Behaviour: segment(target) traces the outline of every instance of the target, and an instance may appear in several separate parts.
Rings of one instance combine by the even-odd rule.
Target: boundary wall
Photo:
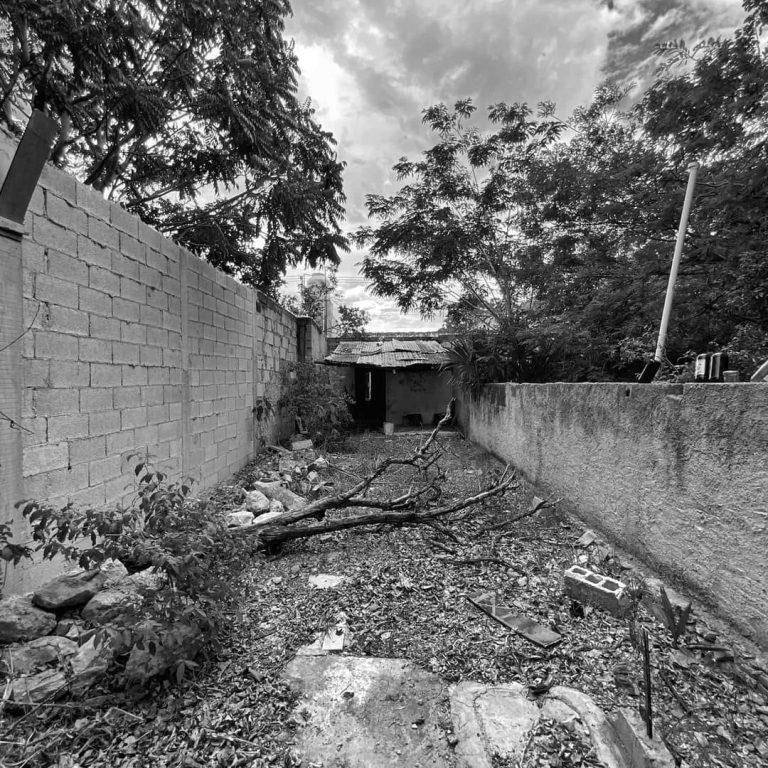
[[[32,198],[23,227],[0,220],[0,350],[0,391],[0,456],[0,522],[13,521],[14,541],[26,540],[28,530],[13,505],[23,497],[96,506],[124,501],[132,496],[132,454],[147,455],[173,478],[190,477],[202,489],[227,479],[249,461],[261,442],[272,442],[293,428],[257,406],[279,398],[282,367],[292,361],[318,359],[324,354],[325,339],[310,318],[297,318],[268,297],[224,274],[65,173],[47,165]],[[3,592],[25,590],[45,576],[47,567],[9,569]],[[4,178],[17,144],[0,131],[0,179]]]
[[[768,648],[768,415],[768,385],[764,384],[525,384],[486,385],[476,396],[464,395],[459,415],[472,440],[518,468],[519,473],[542,492],[562,497],[572,511],[621,547],[653,566],[662,576],[683,586],[764,648]]]

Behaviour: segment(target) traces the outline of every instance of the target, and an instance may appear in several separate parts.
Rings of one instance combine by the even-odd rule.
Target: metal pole
[[[657,346],[654,358],[657,363],[662,363],[665,355],[666,339],[676,280],[683,247],[688,220],[693,199],[693,195],[699,166],[697,162],[693,162],[688,166],[689,176],[682,213],[678,230],[676,243],[667,289],[660,327]]]

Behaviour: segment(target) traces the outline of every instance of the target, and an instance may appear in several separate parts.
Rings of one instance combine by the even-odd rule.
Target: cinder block
[[[120,293],[121,297],[134,301],[140,304],[145,303],[147,298],[147,289],[143,284],[130,278],[120,277]]]
[[[96,217],[88,216],[88,236],[91,240],[115,250],[119,249],[119,232],[108,223]]]
[[[69,415],[50,417],[48,420],[48,439],[51,443],[89,436],[88,414],[67,414]]]
[[[78,358],[81,362],[112,363],[112,354],[111,343],[98,339],[88,337],[79,339]],[[91,385],[98,386],[96,383]]]
[[[163,237],[158,231],[139,220],[138,225],[138,239],[156,251],[159,251]]]
[[[156,308],[143,305],[139,307],[139,321],[143,324],[156,327],[164,327],[163,322],[163,312]]]
[[[138,280],[139,270],[139,262],[131,259],[118,252],[112,252],[112,269],[116,274]]]
[[[49,382],[50,388],[73,388],[88,387],[90,384],[90,368],[88,364],[84,363],[65,361],[57,361],[50,366]]]
[[[121,337],[121,321],[110,317],[104,317],[92,316],[90,323],[90,336],[95,339],[99,339],[105,342],[120,341]],[[109,342],[104,345],[110,347]]]
[[[146,246],[134,237],[122,232],[120,234],[120,252],[124,255],[137,262],[145,262],[146,258]]]
[[[148,377],[148,385],[167,385],[170,381],[170,372],[168,368],[156,367],[147,367]]]
[[[89,332],[89,319],[87,313],[78,309],[54,305],[49,308],[49,330],[79,336],[87,336]]]
[[[143,351],[140,346],[124,342],[118,342],[116,341],[112,343],[112,359],[114,363],[134,365],[139,363],[140,355],[140,350]]]
[[[106,457],[106,439],[103,435],[70,441],[69,446],[69,460],[71,465],[75,465],[97,460],[101,459]]]
[[[31,358],[25,358],[22,360],[23,368],[23,387],[29,388],[33,387],[38,388],[46,388],[52,386],[50,371],[50,364],[48,360],[39,360]]]
[[[30,446],[25,448],[23,454],[23,473],[25,477],[68,467],[68,449],[66,441],[60,443]]]
[[[133,429],[147,426],[147,407],[137,407],[124,409],[120,412],[121,420],[121,429]]]
[[[120,320],[136,323],[140,318],[140,305],[135,302],[121,298],[114,297],[113,302],[113,316]]]
[[[630,602],[626,594],[626,585],[617,580],[588,570],[575,564],[564,573],[564,585],[565,593],[573,599],[585,603],[591,604],[619,617],[624,615],[629,606]]]
[[[74,389],[48,389],[36,391],[34,397],[34,409],[37,416],[57,416],[79,413],[79,399],[78,390]]]
[[[51,276],[62,279],[82,285],[88,285],[88,265],[84,262],[77,258],[55,250],[50,250],[48,256],[48,272]]]
[[[77,360],[78,354],[78,337],[49,331],[34,331],[34,357],[39,359],[62,360]]]
[[[148,346],[141,347],[141,356],[140,360],[142,365],[151,366],[159,366],[163,364],[165,356],[168,352],[168,350],[161,349],[160,347]]]
[[[143,345],[148,343],[148,328],[135,322],[124,321],[120,321],[120,340]]]
[[[120,277],[111,271],[111,267],[91,266],[89,269],[89,287],[93,289],[101,291],[111,296],[115,296],[119,295],[120,289]]]
[[[46,210],[48,218],[52,221],[66,228],[75,232],[87,232],[87,217],[85,212],[78,208],[72,206],[69,202],[58,196],[49,192],[46,199]]]
[[[76,199],[76,191],[78,183],[73,176],[58,169],[51,164],[46,163],[41,174],[39,184],[43,188],[52,192],[62,198],[70,200]]]
[[[110,388],[91,388],[89,389],[84,389],[80,391],[80,411],[87,413],[92,413],[113,409],[113,390]]]
[[[42,216],[33,215],[32,240],[36,243],[57,251],[72,256],[77,256],[77,236],[75,232],[72,232]]]
[[[107,454],[110,455],[118,453],[122,454],[133,451],[136,445],[134,431],[132,430],[126,430],[113,433],[107,435]]]
[[[111,269],[111,253],[108,248],[97,243],[83,235],[78,235],[78,258],[90,267],[96,266],[107,269]]]
[[[148,406],[147,415],[148,425],[160,424],[169,420],[169,405],[159,405]]]
[[[122,410],[126,408],[138,407],[143,404],[141,401],[141,388],[137,386],[123,386],[114,390],[113,400],[115,410]]]
[[[80,285],[79,290],[79,308],[83,311],[105,317],[111,317],[112,313],[112,299],[110,295],[101,291],[86,287]]]
[[[114,456],[109,456],[103,459],[90,462],[88,466],[89,486],[94,486],[103,484],[122,475],[121,457],[118,455]]]
[[[133,386],[138,385],[142,386],[147,384],[147,368],[142,366],[121,365],[123,386]]]
[[[122,382],[122,366],[109,364],[91,363],[91,370],[90,374],[91,382],[91,387],[101,388],[110,387],[119,387]]]
[[[120,430],[120,413],[117,411],[104,411],[88,415],[88,430],[90,436],[97,436],[111,434]]]
[[[88,214],[96,217],[105,221],[109,221],[110,209],[110,203],[100,192],[89,186],[82,184],[78,184],[76,192],[76,204]]]
[[[23,448],[39,445],[43,445],[48,443],[48,419],[44,417],[36,418],[25,418],[23,425],[26,431],[22,431]]]
[[[137,217],[127,211],[117,203],[111,203],[110,208],[110,221],[113,227],[134,237],[138,236],[138,229],[139,221]]]
[[[140,404],[149,406],[162,405],[164,402],[164,387],[161,385],[150,385],[145,387],[141,387]]]
[[[74,308],[78,308],[78,286],[73,283],[52,277],[50,275],[38,273],[35,277],[34,296],[40,301],[67,307]]]
[[[167,311],[169,303],[169,297],[161,290],[154,290],[153,288],[149,287],[147,291],[147,303],[148,305],[158,309]]]

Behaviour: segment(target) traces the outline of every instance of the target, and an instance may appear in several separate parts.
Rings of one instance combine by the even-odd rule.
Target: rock
[[[255,525],[265,525],[284,514],[284,509],[279,502],[272,502],[280,507],[260,515],[254,518],[253,523]]]
[[[82,618],[96,625],[100,626],[132,613],[142,604],[143,600],[132,581],[127,583],[133,588],[115,588],[103,590],[95,595],[85,606],[82,611]]]
[[[101,588],[108,577],[97,570],[90,570],[58,577],[48,582],[34,592],[32,600],[35,605],[50,611],[58,611],[83,605],[89,601]]]
[[[236,511],[227,514],[225,519],[228,527],[237,527],[249,525],[253,522],[254,518],[253,513],[244,509]]]
[[[268,511],[270,506],[270,501],[260,490],[254,490],[246,493],[245,504],[247,510],[255,514]]]
[[[30,640],[49,634],[56,625],[56,619],[54,615],[46,612],[34,606],[28,596],[12,596],[0,601],[0,643],[9,643]]]
[[[77,653],[70,661],[72,676],[70,683],[70,689],[74,696],[82,695],[105,675],[113,656],[113,652],[109,635],[104,634],[93,638],[79,648]]]
[[[646,578],[644,581],[644,588],[641,601],[646,610],[663,624],[667,626],[667,619],[664,610],[661,595],[661,588],[664,587],[671,605],[673,609],[678,617],[685,611],[690,609],[691,604],[690,601],[669,587],[664,585],[661,580],[654,578]]]
[[[165,635],[163,643],[156,639],[150,649],[148,639],[143,649],[134,646],[127,661],[125,671],[128,680],[144,683],[151,678],[163,674],[178,660],[184,658],[189,659],[194,657],[200,649],[201,643],[200,632],[189,625],[177,624],[172,627],[164,627],[157,622],[149,621],[144,624],[144,628],[149,630],[148,634]]]
[[[306,499],[294,493],[277,482],[271,483],[253,482],[254,489],[260,491],[271,500],[280,501],[288,511],[293,511],[301,508],[308,503]]]
[[[64,673],[59,670],[47,670],[40,673],[16,679],[12,683],[12,697],[15,702],[21,704],[35,704],[53,698],[65,691],[67,683]]]
[[[308,470],[316,470],[320,471],[328,468],[328,460],[321,456],[313,460],[308,466]]]
[[[269,512],[275,515],[282,514],[285,512],[285,507],[282,502],[275,499],[270,501],[270,507]]]
[[[160,573],[155,573],[151,567],[130,575],[126,581],[130,582],[141,594],[147,597],[151,597],[161,590],[165,584],[164,576]]]
[[[303,440],[296,440],[291,443],[291,451],[299,451],[311,449],[313,448],[313,444],[312,440],[307,439]]]
[[[76,654],[78,649],[77,643],[65,637],[50,635],[33,640],[26,643],[12,645],[6,648],[0,656],[0,669],[13,676],[27,675],[41,671],[49,664],[62,661]]]
[[[337,587],[345,581],[344,577],[333,574],[318,574],[314,575],[310,575],[308,581],[314,587],[318,589],[328,589]]]
[[[127,569],[123,563],[118,560],[110,559],[101,564],[100,569],[101,574],[106,577],[102,586],[103,589],[110,589],[124,580],[129,574]]]
[[[79,644],[80,638],[88,631],[83,620],[76,619],[63,619],[57,623],[54,632],[55,635],[64,637],[71,640]]]

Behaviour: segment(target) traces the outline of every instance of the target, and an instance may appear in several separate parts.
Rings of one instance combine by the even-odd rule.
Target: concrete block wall
[[[768,384],[562,384],[491,384],[474,396],[463,396],[459,413],[471,439],[517,467],[519,472],[541,491],[561,497],[581,517],[619,545],[657,568],[661,576],[686,588],[762,646],[768,648],[768,572],[765,567],[765,554],[768,550]]]
[[[172,477],[191,477],[201,489],[228,478],[251,458],[259,442],[273,442],[291,428],[276,417],[255,424],[254,405],[264,396],[277,403],[282,367],[299,357],[296,318],[267,297],[220,272],[70,176],[50,166],[43,173],[28,210],[22,233],[0,233],[3,270],[22,269],[23,310],[18,326],[28,330],[10,352],[16,359],[14,385],[20,390],[22,435],[21,478],[14,486],[3,476],[0,519],[19,518],[13,507],[21,488],[22,498],[46,499],[54,504],[106,505],[132,497],[131,454],[148,454]],[[44,576],[44,568],[7,574],[5,592],[29,588]],[[5,171],[16,147],[12,139],[0,132],[0,172]],[[8,428],[0,422],[0,439],[9,439]]]

